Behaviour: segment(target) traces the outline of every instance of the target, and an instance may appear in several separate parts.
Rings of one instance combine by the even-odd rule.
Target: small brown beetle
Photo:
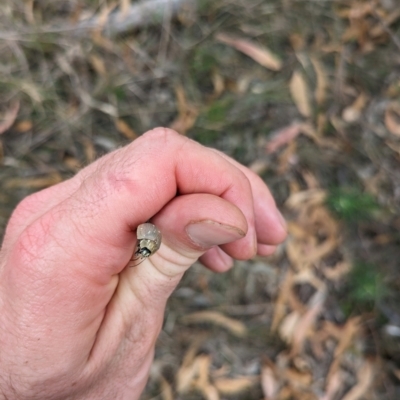
[[[160,230],[154,225],[150,223],[145,223],[137,226],[137,247],[133,258],[134,260],[147,258],[154,254],[160,248],[162,237]]]

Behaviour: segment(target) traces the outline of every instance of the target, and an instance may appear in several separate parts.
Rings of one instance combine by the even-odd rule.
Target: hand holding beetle
[[[232,266],[232,258],[247,259],[257,254],[269,255],[286,235],[283,221],[266,186],[255,174],[221,153],[204,147],[169,130],[159,128],[144,135],[129,145],[103,157],[87,167],[71,179],[28,197],[17,207],[8,225],[0,257],[0,399],[138,399],[145,385],[152,360],[155,342],[162,324],[165,303],[186,270],[197,259],[213,271],[224,272]],[[134,268],[126,267],[137,250],[136,228],[147,220],[158,227],[162,233],[161,248]]]

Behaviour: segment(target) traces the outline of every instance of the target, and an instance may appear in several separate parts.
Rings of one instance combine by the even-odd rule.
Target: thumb
[[[220,197],[208,194],[192,194],[176,197],[151,220],[162,232],[162,243],[158,252],[134,268],[130,268],[126,273],[129,275],[130,285],[134,292],[141,297],[141,293],[144,287],[148,296],[151,291],[153,298],[159,298],[162,291],[167,298],[179,281],[185,271],[202,255],[208,250],[215,246],[221,246],[231,257],[240,258],[237,248],[232,242],[241,241],[245,236],[248,228],[246,218],[238,207]]]
[[[134,345],[135,357],[147,359],[152,350],[162,324],[166,301],[179,282],[184,273],[200,256],[213,247],[221,245],[229,255],[235,256],[234,247],[226,249],[227,243],[234,243],[243,239],[248,229],[246,219],[240,209],[231,203],[217,196],[208,194],[192,194],[175,197],[151,220],[162,232],[162,241],[160,249],[134,267],[126,267],[121,273],[116,291],[107,308],[107,312],[97,335],[96,344],[92,353],[92,365],[97,365],[114,354],[115,350],[110,343],[119,344],[112,338],[119,337],[129,338],[128,344],[122,345],[125,356],[131,354],[129,350]]]

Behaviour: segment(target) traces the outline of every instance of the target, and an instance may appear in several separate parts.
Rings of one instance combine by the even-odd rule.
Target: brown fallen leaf
[[[82,143],[84,150],[84,152],[87,163],[90,163],[94,161],[96,157],[96,151],[94,145],[92,141],[85,137],[83,138],[82,139]]]
[[[131,3],[131,0],[119,0],[120,12],[120,18],[122,19],[126,18],[127,14],[128,14]]]
[[[308,388],[312,382],[313,378],[310,372],[306,372],[298,371],[297,369],[293,368],[289,368],[284,371],[284,374],[286,378],[292,387],[299,388],[299,387]],[[302,399],[304,398],[306,397],[302,397]]]
[[[309,89],[307,84],[301,72],[299,71],[295,71],[292,76],[291,80],[289,84],[290,92],[293,100],[297,108],[301,115],[305,117],[310,117],[312,113],[312,106],[311,108]]]
[[[225,81],[221,74],[216,70],[214,70],[212,74],[212,81],[214,89],[214,92],[212,96],[213,99],[217,98],[224,92],[225,88]]]
[[[270,359],[265,359],[262,366],[261,373],[261,383],[262,389],[264,396],[264,400],[275,400],[278,392],[279,387],[279,383],[277,375],[277,369],[274,363]]]
[[[351,105],[347,107],[343,110],[342,115],[343,120],[349,123],[351,123],[355,122],[359,120],[362,114],[362,112],[366,105],[368,101],[368,97],[363,91],[355,100]]]
[[[31,130],[33,128],[33,124],[31,120],[22,120],[16,123],[15,122],[14,129],[19,133],[24,133]]]
[[[203,396],[204,396],[205,400],[220,400],[220,397],[218,391],[214,385],[208,384],[207,386],[203,387],[201,391]]]
[[[342,387],[344,383],[343,380],[344,382],[342,371],[338,370],[340,371],[335,372],[330,378],[326,386],[326,389],[325,394],[318,400],[331,400],[335,399],[338,392]]]
[[[392,135],[400,136],[400,103],[398,102],[393,102],[387,107],[385,113],[384,120],[386,127],[390,133],[394,134]]]
[[[327,93],[328,85],[328,81],[327,74],[323,65],[316,57],[310,57],[310,60],[314,68],[317,79],[317,84],[314,95],[316,101],[318,105],[323,105],[325,102]]]
[[[196,381],[195,384],[196,387],[201,390],[205,388],[209,385],[209,378],[211,363],[211,356],[209,355],[203,354],[198,356],[197,355],[196,359],[198,366],[198,376]]]
[[[32,0],[26,0],[25,3],[24,7],[24,11],[25,17],[27,22],[32,25],[35,23],[34,12],[34,1]]]
[[[294,275],[290,269],[285,276],[282,282],[278,296],[277,300],[275,301],[274,314],[271,326],[271,331],[273,332],[277,330],[286,313],[287,304],[291,289]]]
[[[380,21],[370,30],[369,34],[371,38],[378,38],[379,36],[387,34],[387,28],[391,25],[395,23],[400,17],[400,8],[397,8],[390,13],[385,16],[382,16],[377,13],[376,12],[374,16],[378,16],[380,17]]]
[[[394,143],[388,140],[385,141],[385,142],[388,147],[396,153],[397,153],[398,159],[400,155],[400,144]]]
[[[301,318],[301,314],[297,311],[293,311],[285,317],[282,322],[279,328],[279,334],[282,339],[288,344],[292,343],[293,337],[294,336],[296,327]]]
[[[274,54],[267,48],[258,44],[254,43],[250,40],[246,39],[235,38],[223,33],[221,33],[215,36],[218,41],[226,44],[232,47],[245,54],[261,65],[271,70],[276,71],[281,70],[282,66],[282,61]]]
[[[107,70],[103,60],[98,56],[94,54],[92,54],[89,56],[89,60],[93,68],[96,72],[98,75],[103,76],[103,77],[107,75]]]
[[[242,376],[244,377],[230,378],[220,378],[214,380],[214,385],[221,394],[232,395],[241,393],[247,390],[260,380],[258,377],[250,376]]]
[[[303,316],[299,320],[296,325],[295,330],[293,337],[293,341],[292,346],[291,355],[294,356],[298,354],[302,351],[306,337],[311,330],[315,323],[319,315],[322,311],[326,296],[325,290],[318,290],[311,300],[311,304],[309,308]]]
[[[298,136],[301,132],[302,124],[298,123],[293,123],[295,124],[290,125],[279,130],[266,145],[266,149],[267,153],[271,154],[278,150],[281,147],[290,142]]]
[[[249,165],[248,168],[254,172],[259,175],[262,175],[268,168],[269,164],[267,160],[263,159],[257,159]]]
[[[177,100],[178,115],[169,127],[174,130],[183,135],[185,135],[188,130],[193,127],[197,119],[199,113],[198,109],[188,102],[186,98],[185,92],[183,86],[179,85],[175,87],[176,98]]]
[[[4,161],[4,151],[3,144],[0,140],[0,165],[2,165]]]
[[[182,361],[181,367],[179,369],[176,375],[176,385],[178,393],[184,393],[188,391],[191,387],[195,378],[197,377],[199,369],[198,359],[196,355],[204,339],[201,336],[192,343],[186,352]]]
[[[124,135],[127,139],[131,140],[135,140],[138,136],[136,133],[124,120],[118,118],[114,120],[115,125],[117,130]]]
[[[198,365],[195,361],[190,364],[181,366],[176,376],[176,384],[178,393],[187,393],[193,385],[193,382],[196,377],[198,373]]]
[[[53,173],[44,177],[36,178],[12,178],[6,181],[3,187],[7,189],[26,188],[35,189],[39,189],[51,186],[56,184],[62,181],[62,176],[58,173]]]
[[[327,325],[330,329],[332,334],[335,335],[336,334],[339,341],[335,349],[334,354],[334,358],[329,370],[327,378],[329,382],[330,377],[337,372],[340,368],[341,361],[343,356],[345,352],[351,345],[355,336],[360,330],[360,317],[354,317],[347,320],[346,324],[340,328],[336,328],[331,325]],[[335,332],[335,330],[339,330],[339,332]]]
[[[369,389],[374,381],[374,367],[372,362],[367,360],[364,363],[357,375],[358,379],[358,383],[344,396],[342,400],[358,400],[364,398]]]
[[[163,400],[174,400],[174,397],[172,388],[170,383],[162,376],[160,377],[161,395],[161,396]]]
[[[12,127],[17,117],[20,108],[20,104],[19,100],[15,100],[10,106],[9,109],[5,112],[4,116],[0,119],[0,134],[2,134]]]
[[[290,196],[286,201],[285,205],[293,210],[299,211],[304,210],[305,207],[319,206],[325,202],[327,195],[327,191],[322,189],[314,189],[312,190],[307,190],[295,193]]]
[[[215,325],[220,326],[226,329],[236,336],[242,337],[247,334],[247,329],[245,325],[241,322],[232,318],[230,318],[216,311],[200,311],[187,315],[182,318],[182,323],[211,323]]]
[[[219,400],[220,398],[218,391],[215,386],[210,383],[209,379],[211,363],[211,356],[202,354],[204,355],[199,355],[196,359],[198,367],[198,375],[197,379],[194,383],[194,388],[200,391],[206,400]]]
[[[76,158],[70,155],[66,155],[63,157],[63,161],[67,168],[75,172],[80,171],[78,170],[82,168],[82,166],[79,160]]]
[[[351,271],[351,264],[350,262],[345,260],[346,261],[341,261],[337,263],[333,266],[328,266],[324,264],[321,267],[322,272],[327,279],[334,281],[338,281],[346,275]]]
[[[291,141],[286,148],[282,151],[278,157],[278,166],[277,171],[278,175],[283,175],[288,172],[291,168],[293,166],[299,163],[299,159],[297,151],[297,145],[295,141]],[[292,180],[289,184],[291,185]]]

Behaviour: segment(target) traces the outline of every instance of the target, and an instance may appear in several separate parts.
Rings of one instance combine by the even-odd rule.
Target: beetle
[[[140,224],[137,228],[137,247],[132,260],[142,259],[142,261],[147,258],[156,253],[161,246],[162,236],[160,230],[154,225],[150,223]]]

